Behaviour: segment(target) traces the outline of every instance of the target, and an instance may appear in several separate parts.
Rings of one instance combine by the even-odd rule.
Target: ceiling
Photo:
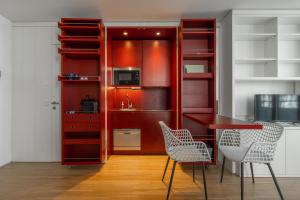
[[[12,21],[21,22],[33,22],[56,21],[62,17],[91,17],[102,18],[108,21],[174,21],[181,18],[198,17],[216,17],[220,19],[231,9],[300,9],[300,0],[0,0],[0,14]]]

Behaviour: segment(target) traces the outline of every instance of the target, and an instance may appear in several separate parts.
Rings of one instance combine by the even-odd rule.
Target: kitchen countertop
[[[148,109],[144,109],[128,110],[112,109],[108,111],[115,112],[171,112],[176,110],[167,109],[169,110],[164,110]]]

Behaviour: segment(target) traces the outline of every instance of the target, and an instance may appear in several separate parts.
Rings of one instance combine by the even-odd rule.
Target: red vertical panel
[[[105,110],[105,100],[106,102],[105,92],[106,88],[105,87],[105,42],[105,28],[103,23],[101,23],[99,27],[100,39],[100,60],[99,64],[101,80],[99,101],[100,105],[100,137],[101,141],[100,148],[100,160],[103,162],[105,160],[106,150],[106,145],[105,139],[106,141],[105,132],[105,117],[106,119]]]

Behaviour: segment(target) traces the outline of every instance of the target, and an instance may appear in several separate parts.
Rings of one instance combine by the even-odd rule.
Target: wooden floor
[[[169,169],[166,182],[161,182],[161,177],[166,160],[166,156],[112,156],[106,164],[99,167],[95,166],[73,167],[62,166],[58,163],[13,163],[0,168],[0,200],[29,199],[64,199],[79,200],[99,199],[103,200],[120,199],[130,200],[139,199],[165,199],[170,171]],[[239,177],[229,174],[228,172],[224,174],[224,180],[223,184],[218,183],[220,170],[219,166],[211,166],[206,170],[207,174],[208,191],[209,199],[213,199],[232,200],[240,198],[239,181]],[[192,172],[190,167],[183,167],[178,165],[176,169],[171,199],[204,199],[203,187],[200,169],[197,169],[197,183],[192,182]],[[254,200],[280,199],[271,178],[256,178],[255,186],[248,177],[245,181],[245,200]],[[287,200],[300,200],[300,178],[278,178],[279,184]]]

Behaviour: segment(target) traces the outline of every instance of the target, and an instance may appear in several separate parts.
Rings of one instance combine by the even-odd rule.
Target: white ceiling
[[[165,21],[170,21],[177,20],[181,18],[198,17],[216,17],[221,18],[231,9],[300,9],[300,0],[0,0],[0,14],[13,21],[25,21],[29,22],[36,21],[56,21],[62,17],[92,17],[103,18],[104,20],[125,21],[154,21],[158,20]]]

